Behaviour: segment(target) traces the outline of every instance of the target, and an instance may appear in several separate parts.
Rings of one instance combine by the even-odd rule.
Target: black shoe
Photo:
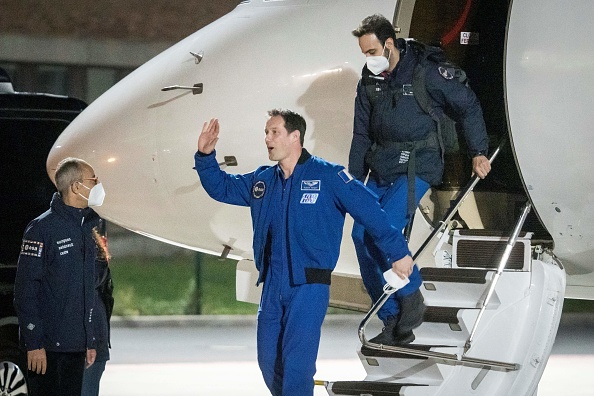
[[[415,337],[413,331],[407,331],[409,332],[394,335],[393,340],[393,344],[391,344],[395,346],[399,345],[403,345],[412,343],[415,339]]]
[[[399,334],[394,334],[394,329],[392,326],[392,330],[386,330],[387,326],[386,326],[379,335],[369,340],[369,342],[377,344],[381,344],[387,346],[399,346],[411,343],[416,339],[412,331],[409,331],[405,333]]]
[[[396,317],[390,317],[387,322],[384,328],[383,326],[382,332],[373,338],[368,341],[376,344],[389,345],[393,345],[394,339],[394,333],[396,325],[398,321]]]
[[[420,290],[418,290],[410,295],[409,295],[399,299],[400,307],[400,314],[394,332],[394,337],[396,338],[403,337],[413,332],[411,331],[422,324],[424,315],[426,308],[423,296]]]

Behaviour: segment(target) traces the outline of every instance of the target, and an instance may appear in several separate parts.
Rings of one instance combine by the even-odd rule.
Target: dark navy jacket
[[[359,180],[364,181],[370,169],[365,160],[365,156],[374,143],[385,141],[405,142],[424,140],[436,131],[436,125],[432,118],[422,110],[414,96],[403,94],[411,89],[414,69],[417,64],[417,56],[402,38],[395,42],[401,53],[400,60],[394,70],[385,77],[390,92],[380,98],[373,109],[361,79],[358,84],[355,105],[353,137],[349,157],[349,172]],[[435,108],[439,111],[454,115],[454,119],[462,125],[470,156],[473,157],[479,153],[486,153],[488,149],[488,138],[480,104],[474,92],[456,79],[448,79],[441,75],[436,64],[436,68],[427,68],[426,87]],[[417,152],[416,167],[418,176],[433,186],[441,183],[443,172],[443,165],[439,148],[422,148]],[[397,149],[391,156],[396,165],[401,155]],[[379,180],[387,180],[385,175],[377,175],[372,172],[371,176]],[[365,66],[363,73],[371,74]],[[398,95],[397,101],[393,95]]]
[[[95,347],[91,322],[94,303],[94,270],[96,254],[96,243],[92,235],[92,230],[99,222],[99,216],[90,208],[80,209],[65,205],[59,193],[55,193],[51,202],[50,209],[29,223],[25,231],[17,268],[14,303],[19,322],[21,338],[27,350],[44,348],[49,351],[60,352],[83,352],[87,349]]]
[[[345,216],[347,212],[358,222],[364,225],[366,229],[386,256],[387,262],[391,263],[404,257],[410,253],[402,233],[391,226],[387,215],[380,207],[376,196],[361,183],[350,176],[343,167],[311,155],[304,149],[292,176],[287,219],[287,228],[290,272],[292,285],[311,283],[329,283],[330,275],[338,260]],[[266,269],[265,249],[271,224],[271,202],[281,198],[272,195],[273,183],[277,182],[278,165],[260,167],[253,172],[243,175],[228,174],[220,169],[213,152],[209,155],[195,154],[195,166],[205,190],[215,200],[226,203],[250,207],[253,226],[253,244],[255,263],[260,274],[258,283],[262,282]]]

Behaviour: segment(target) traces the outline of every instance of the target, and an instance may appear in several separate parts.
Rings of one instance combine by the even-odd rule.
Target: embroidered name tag
[[[74,247],[74,245],[71,240],[71,238],[66,238],[55,242],[58,246],[58,250],[60,255],[65,255],[69,253],[69,252],[68,248],[73,247]]]
[[[28,240],[23,240],[23,241],[20,254],[23,255],[38,257],[42,257],[43,246],[43,242]]]
[[[306,191],[320,191],[321,187],[321,181],[319,180],[305,180],[301,181],[301,190]]]
[[[301,199],[300,203],[303,204],[315,204],[318,198],[319,193],[304,193]]]

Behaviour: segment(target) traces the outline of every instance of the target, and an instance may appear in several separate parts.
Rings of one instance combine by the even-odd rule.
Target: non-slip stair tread
[[[429,306],[426,310],[423,318],[423,322],[440,323],[446,323],[459,324],[458,313],[463,308],[453,307],[445,307]]]
[[[387,350],[380,350],[374,349],[364,346],[362,346],[360,350],[361,354],[366,357],[382,358],[383,357],[389,358],[410,359],[425,360],[429,358],[423,357],[404,353]],[[413,344],[407,344],[403,345],[398,346],[409,349],[417,351],[421,351],[425,352],[429,351],[433,348],[457,348],[456,346],[444,345],[435,345]]]
[[[424,282],[442,282],[463,283],[484,284],[487,282],[486,278],[490,271],[479,269],[440,268],[428,267],[423,267],[420,271]]]
[[[373,382],[371,381],[338,381],[333,383],[331,389],[334,394],[339,395],[354,395],[359,396],[363,394],[371,396],[390,396],[399,395],[403,387],[418,386],[429,386],[424,384],[404,383]]]

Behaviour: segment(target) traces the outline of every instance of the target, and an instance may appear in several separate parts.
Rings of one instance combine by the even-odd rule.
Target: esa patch
[[[449,80],[453,79],[454,75],[448,70],[448,68],[441,66],[439,66],[438,69],[439,72],[442,77],[448,80]]]
[[[300,203],[303,204],[315,204],[318,198],[319,193],[304,193],[301,199]]]
[[[340,178],[345,182],[343,183],[348,183],[353,180],[354,180],[353,176],[345,169],[342,169],[338,174]]]
[[[23,255],[37,257],[42,257],[43,247],[43,242],[28,240],[23,240],[22,244],[21,249],[20,255]]]
[[[252,190],[252,194],[254,198],[258,199],[263,197],[266,189],[265,184],[263,181],[257,181],[253,186]]]
[[[301,183],[301,190],[304,191],[320,191],[321,189],[321,181],[319,180],[302,180]]]

